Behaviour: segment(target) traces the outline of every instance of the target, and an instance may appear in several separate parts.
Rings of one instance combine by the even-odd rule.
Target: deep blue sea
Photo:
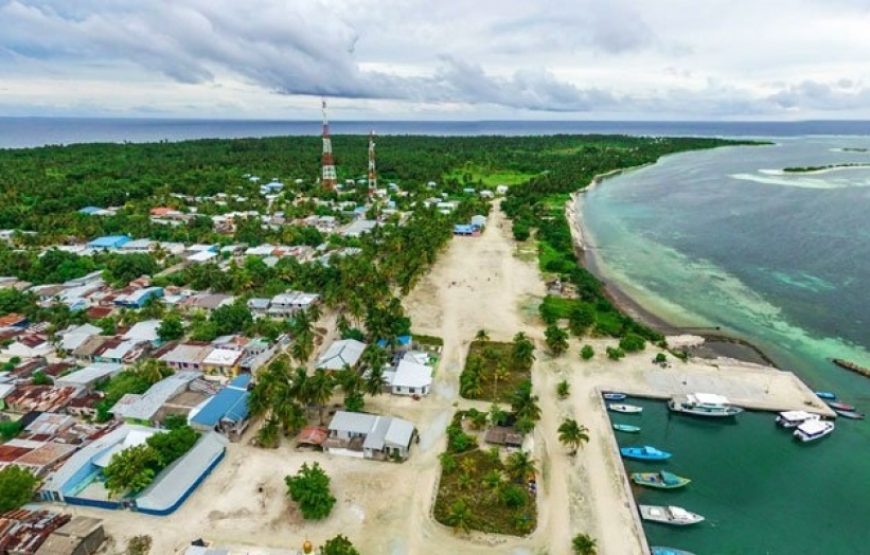
[[[373,129],[379,134],[452,135],[541,135],[564,134],[623,134],[653,136],[712,136],[779,137],[810,135],[870,135],[870,121],[744,122],[571,121],[338,121],[330,123],[333,134],[366,134]],[[145,119],[0,117],[0,148],[32,147],[45,145],[96,142],[134,142],[173,141],[206,138],[232,138],[319,134],[321,130],[319,121],[159,119]]]

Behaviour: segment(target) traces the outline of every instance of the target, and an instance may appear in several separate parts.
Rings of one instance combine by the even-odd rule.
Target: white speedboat
[[[666,506],[640,505],[639,508],[642,518],[645,520],[678,526],[683,526],[695,524],[704,521],[704,517],[688,511],[678,506]]]
[[[793,436],[802,442],[808,442],[820,439],[832,433],[835,428],[835,423],[821,420],[811,420],[800,424],[794,432]]]
[[[609,403],[607,406],[609,410],[616,412],[630,414],[635,414],[640,413],[644,410],[642,407],[634,405],[621,403]]]
[[[726,397],[717,394],[701,393],[694,393],[683,396],[676,396],[671,399],[668,404],[671,411],[706,417],[730,417],[743,412],[742,408],[731,405]]]
[[[788,411],[780,412],[776,418],[776,423],[780,426],[787,429],[794,428],[805,422],[820,419],[820,415],[805,411],[800,410],[796,411]]]

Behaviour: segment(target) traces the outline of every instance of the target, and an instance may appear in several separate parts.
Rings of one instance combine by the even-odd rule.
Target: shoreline
[[[594,255],[590,251],[585,240],[590,234],[583,228],[583,221],[578,205],[585,193],[607,180],[654,164],[644,164],[613,170],[594,176],[587,186],[571,194],[566,205],[565,213],[571,234],[575,257],[591,273],[602,282],[604,295],[619,311],[666,336],[690,334],[704,337],[704,344],[698,348],[689,348],[690,354],[704,358],[728,357],[751,363],[761,363],[780,369],[779,365],[759,347],[748,340],[723,332],[720,327],[711,328],[683,327],[674,324],[643,306],[629,294],[603,275]],[[712,356],[704,356],[704,351],[709,351]]]

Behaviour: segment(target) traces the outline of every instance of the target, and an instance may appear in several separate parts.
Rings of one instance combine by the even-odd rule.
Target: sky
[[[603,120],[753,120],[870,119],[870,0],[386,0],[0,0],[0,116],[79,116],[274,119],[318,119],[320,96],[328,97],[332,119],[423,120],[512,119]]]

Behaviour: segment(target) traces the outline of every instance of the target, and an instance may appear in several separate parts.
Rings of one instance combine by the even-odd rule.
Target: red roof
[[[26,316],[16,313],[10,313],[0,318],[0,327],[8,327],[16,325],[21,323],[27,320]]]
[[[309,426],[302,429],[296,438],[297,445],[298,444],[321,445],[326,439],[328,435],[328,431],[325,427],[315,426]]]
[[[106,317],[110,315],[115,309],[111,307],[92,307],[87,310],[87,316],[92,319],[101,319]]]

